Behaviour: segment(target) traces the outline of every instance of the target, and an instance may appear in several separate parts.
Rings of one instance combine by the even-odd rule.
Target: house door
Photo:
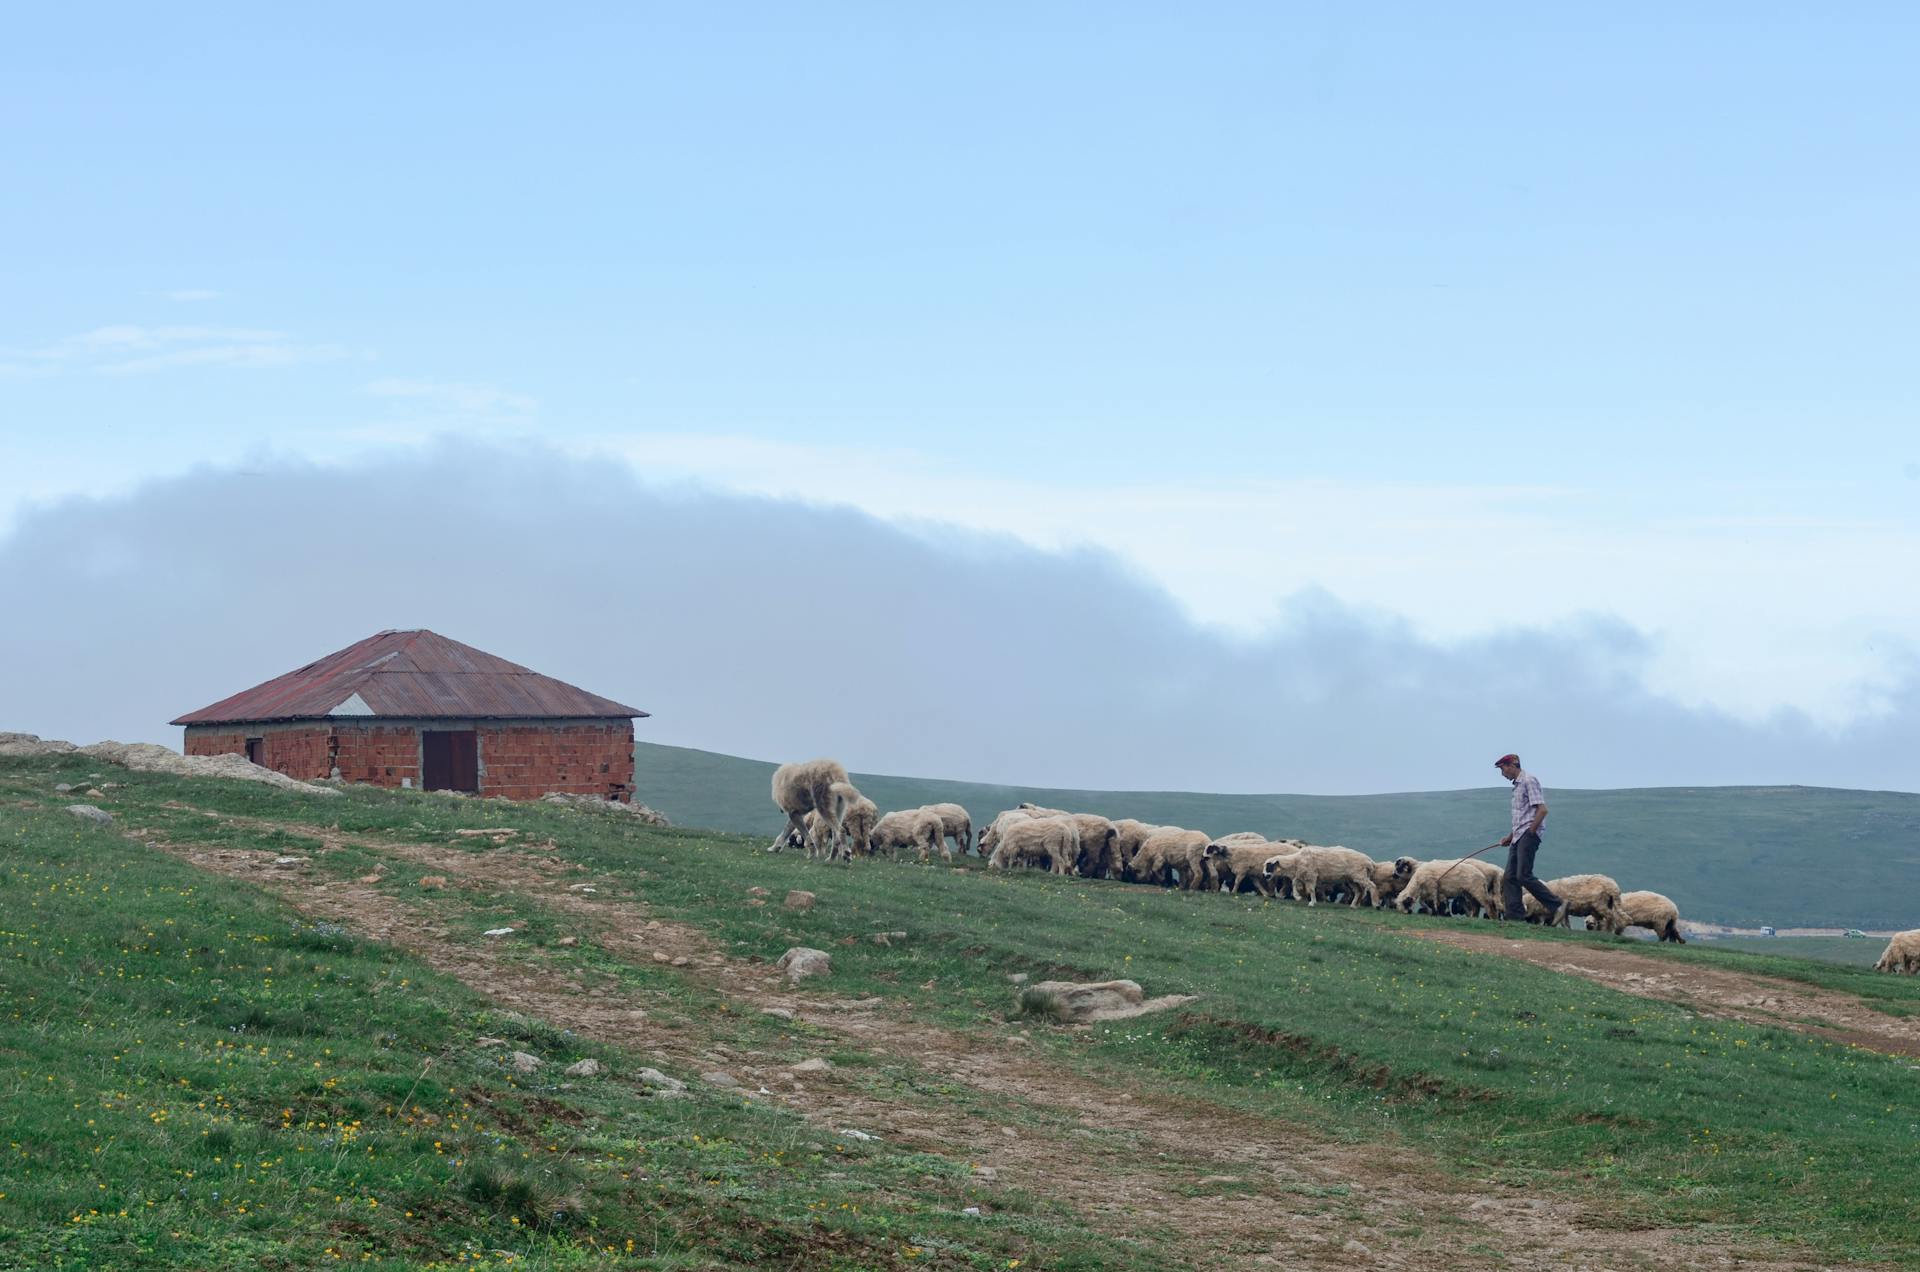
[[[262,738],[255,737],[245,739],[245,754],[248,761],[256,765],[264,766],[264,743]]]
[[[477,734],[473,730],[458,731],[422,731],[422,786],[428,790],[447,790],[478,793]]]

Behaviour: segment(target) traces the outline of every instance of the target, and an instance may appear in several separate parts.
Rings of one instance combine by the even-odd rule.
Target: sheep
[[[1462,900],[1478,908],[1485,918],[1498,918],[1502,912],[1499,896],[1492,876],[1485,870],[1474,868],[1486,864],[1473,861],[1439,860],[1415,863],[1400,891],[1395,906],[1401,913],[1411,913],[1416,905],[1424,905],[1435,915],[1448,913],[1454,900]]]
[[[1244,885],[1249,885],[1261,896],[1274,897],[1273,884],[1263,872],[1264,863],[1279,851],[1287,851],[1299,845],[1294,841],[1269,842],[1256,836],[1250,841],[1235,834],[1210,842],[1204,851],[1205,865],[1212,878],[1224,884],[1229,893],[1238,893]]]
[[[1170,872],[1178,872],[1180,888],[1194,891],[1205,874],[1205,851],[1210,841],[1204,832],[1170,828],[1160,828],[1149,834],[1129,862],[1129,872],[1135,880],[1145,883],[1168,883]]]
[[[1116,833],[1112,849],[1113,858],[1119,864],[1118,877],[1132,878],[1131,863],[1148,837],[1163,828],[1157,825],[1144,823],[1134,819],[1119,819],[1114,822]]]
[[[1079,846],[1076,873],[1083,877],[1102,878],[1118,876],[1119,870],[1113,856],[1113,845],[1117,833],[1113,823],[1104,817],[1092,814],[1071,814],[1066,817],[1075,824],[1079,837]]]
[[[876,854],[884,848],[892,858],[897,860],[900,847],[914,848],[922,862],[929,861],[932,853],[938,850],[950,864],[952,856],[945,843],[944,826],[939,816],[921,809],[895,811],[878,818],[869,835],[871,850]]]
[[[985,827],[981,830],[978,840],[978,850],[984,856],[991,855],[997,846],[1000,834],[1004,831],[1005,827],[1015,822],[1033,819],[1038,815],[1024,807],[1002,811]]]
[[[1901,932],[1894,935],[1875,966],[1876,971],[1911,975],[1920,973],[1920,928]]]
[[[943,824],[943,834],[953,840],[960,856],[965,856],[972,846],[972,823],[969,815],[962,805],[954,803],[936,803],[923,806],[921,810],[939,815]]]
[[[1044,861],[1054,875],[1073,874],[1080,854],[1080,832],[1075,820],[1069,816],[1056,817],[1031,817],[1005,824],[987,864],[990,868],[999,869],[1029,861]]]
[[[825,855],[830,861],[834,856],[837,847],[838,831],[830,817],[817,810],[808,810],[803,819],[805,830],[804,846],[808,857],[813,860]]]
[[[1597,874],[1582,874],[1546,881],[1547,888],[1564,903],[1564,909],[1558,917],[1559,926],[1570,927],[1570,916],[1579,915],[1589,919],[1589,927],[1606,927],[1621,899],[1621,891],[1618,884],[1608,876]],[[1523,893],[1523,902],[1529,922],[1545,921],[1549,918],[1543,905],[1529,893]]]
[[[1687,943],[1681,934],[1677,906],[1663,894],[1645,891],[1623,893],[1609,920],[1591,925],[1614,934],[1620,934],[1630,927],[1640,927],[1653,931],[1662,942]]]
[[[1061,817],[1074,815],[1065,810],[1041,806],[1031,802],[1023,801],[1017,807],[1018,811],[1023,811],[1038,817]]]
[[[845,793],[840,815],[836,847],[842,859],[850,860],[854,855],[867,856],[873,853],[871,836],[879,818],[879,810],[874,802],[846,784],[834,784],[833,791],[838,799]]]
[[[787,816],[787,827],[767,849],[776,852],[790,846],[800,846],[806,842],[805,814],[818,810],[837,824],[838,818],[831,790],[834,783],[848,783],[848,773],[842,764],[830,759],[815,760],[781,765],[773,774],[771,789],[773,802]]]
[[[1390,862],[1375,862],[1371,868],[1371,874],[1375,889],[1375,907],[1380,908],[1391,904],[1404,888],[1418,863],[1410,857],[1402,856]]]
[[[1349,897],[1348,906],[1357,906],[1364,895],[1371,907],[1378,899],[1371,873],[1373,862],[1362,853],[1343,847],[1306,846],[1298,850],[1293,875],[1295,894],[1304,896],[1310,906],[1316,903],[1321,890],[1344,891]]]
[[[1295,841],[1287,841],[1277,846],[1282,850],[1265,856],[1260,867],[1260,875],[1265,884],[1265,890],[1268,896],[1291,898],[1296,896],[1295,881],[1296,872],[1306,845]]]

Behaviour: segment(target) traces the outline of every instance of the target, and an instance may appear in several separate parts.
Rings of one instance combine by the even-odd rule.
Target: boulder
[[[517,1050],[510,1053],[507,1059],[508,1067],[514,1072],[522,1074],[532,1074],[541,1068],[544,1062],[539,1058],[529,1053]]]
[[[1148,999],[1139,983],[1129,980],[1101,982],[1042,981],[1019,990],[1021,1005],[1030,1009],[1038,1007],[1066,1023],[1089,1023],[1128,1018],[1183,1005],[1194,1000],[1195,995],[1171,995]]]
[[[824,951],[807,947],[792,947],[782,955],[775,965],[776,969],[785,973],[790,982],[796,983],[814,977],[826,977],[831,975],[831,956]]]
[[[90,804],[76,804],[65,807],[65,811],[74,817],[92,821],[104,825],[111,824],[113,820],[113,815],[100,808]]]
[[[635,1075],[635,1079],[641,1086],[660,1094],[683,1094],[686,1090],[686,1082],[673,1078],[653,1068],[643,1068]]]
[[[591,1077],[596,1076],[602,1072],[602,1065],[594,1058],[585,1058],[565,1068],[563,1072],[568,1076],[575,1077]]]
[[[819,1057],[815,1057],[804,1060],[793,1066],[792,1071],[796,1075],[819,1074],[829,1073],[834,1069],[830,1061]]]
[[[802,912],[810,911],[816,904],[816,896],[813,892],[802,890],[790,890],[785,898],[784,905],[786,909]]]

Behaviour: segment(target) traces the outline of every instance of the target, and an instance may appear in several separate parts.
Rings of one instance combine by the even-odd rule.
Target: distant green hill
[[[1665,892],[1688,918],[1738,925],[1910,928],[1920,926],[1920,795],[1801,787],[1703,787],[1591,791],[1550,788],[1551,820],[1539,867],[1546,877],[1585,871],[1609,873],[1625,888]],[[1465,854],[1503,835],[1509,804],[1504,784],[1480,790],[1361,796],[1248,795],[1067,790],[856,774],[854,780],[883,810],[941,801],[960,802],[981,822],[1021,800],[1220,833],[1245,830],[1349,846],[1380,859],[1406,853],[1426,859]],[[768,797],[773,764],[684,748],[636,743],[636,796],[680,824],[773,837],[783,821]]]

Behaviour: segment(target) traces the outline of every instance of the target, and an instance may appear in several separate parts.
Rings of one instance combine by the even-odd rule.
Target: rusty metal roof
[[[485,718],[635,718],[649,714],[586,691],[427,630],[384,631],[288,673],[170,722],[177,725],[311,719],[332,717]]]

